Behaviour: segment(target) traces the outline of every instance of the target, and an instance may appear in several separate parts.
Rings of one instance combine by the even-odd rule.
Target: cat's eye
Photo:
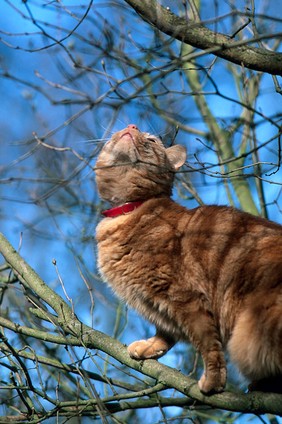
[[[150,135],[146,137],[148,141],[150,141],[154,143],[158,143],[163,141],[162,140],[161,136],[152,136]]]

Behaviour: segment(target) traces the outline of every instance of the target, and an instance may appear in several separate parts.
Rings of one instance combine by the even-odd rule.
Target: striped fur
[[[226,382],[226,366],[223,352],[227,350],[240,371],[252,382],[253,388],[281,391],[282,381],[282,226],[229,207],[219,206],[205,206],[189,210],[175,203],[170,197],[175,173],[184,162],[186,155],[183,147],[177,145],[166,150],[159,139],[139,131],[133,124],[115,134],[102,150],[97,161],[96,180],[101,197],[115,206],[128,201],[144,200],[143,204],[128,215],[103,219],[97,228],[98,264],[101,274],[117,295],[156,326],[156,335],[150,339],[133,342],[128,348],[130,355],[136,359],[159,358],[179,340],[190,341],[201,354],[204,362],[204,372],[198,384],[203,393],[222,392]]]

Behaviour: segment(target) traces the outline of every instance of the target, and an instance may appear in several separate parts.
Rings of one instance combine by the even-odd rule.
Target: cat
[[[174,202],[171,198],[175,174],[186,161],[186,149],[178,144],[166,149],[158,137],[140,131],[136,125],[132,125],[114,134],[101,151],[96,162],[96,180],[99,193],[102,199],[110,203],[112,207],[103,213],[105,218],[97,225],[98,267],[103,278],[118,296],[156,326],[156,335],[151,338],[134,342],[128,346],[129,355],[137,360],[162,357],[178,340],[190,341],[203,357],[204,371],[198,383],[201,392],[208,394],[224,391],[226,381],[225,349],[244,376],[249,379],[254,390],[267,390],[280,392],[282,388],[282,226],[227,206],[201,206],[190,210]]]

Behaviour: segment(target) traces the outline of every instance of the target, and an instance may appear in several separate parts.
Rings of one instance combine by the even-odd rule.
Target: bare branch
[[[157,0],[126,0],[127,3],[151,25],[170,36],[194,47],[205,51],[205,54],[213,54],[226,60],[236,64],[245,66],[247,68],[259,71],[282,76],[282,53],[273,52],[262,48],[253,47],[249,45],[259,41],[268,39],[281,38],[282,33],[268,34],[263,34],[248,40],[243,40],[235,41],[229,36],[219,33],[215,33],[197,22],[187,21],[186,18],[178,17],[169,10],[159,4]]]

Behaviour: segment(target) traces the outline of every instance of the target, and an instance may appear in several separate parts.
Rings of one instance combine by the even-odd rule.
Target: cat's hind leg
[[[270,293],[259,294],[245,302],[244,306],[237,318],[228,346],[231,359],[238,367],[242,374],[251,381],[250,390],[254,390],[280,392],[282,391],[282,294],[268,292]]]
[[[165,354],[168,350],[172,348],[175,343],[175,341],[170,337],[158,331],[155,336],[145,340],[136,341],[132,343],[128,346],[128,352],[131,357],[138,360],[149,359],[155,359],[159,358]]]

